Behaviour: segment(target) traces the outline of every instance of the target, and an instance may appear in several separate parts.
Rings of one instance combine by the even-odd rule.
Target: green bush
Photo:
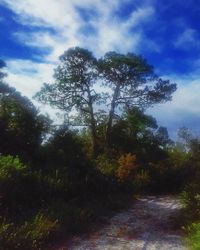
[[[192,250],[200,250],[200,222],[199,224],[200,218],[200,185],[198,180],[198,176],[197,175],[197,179],[192,181],[192,183],[186,186],[184,190],[181,194],[180,198],[184,207],[185,228],[186,228],[187,238],[188,248]]]
[[[43,243],[47,240],[51,233],[56,231],[57,229],[57,221],[53,221],[48,218],[48,217],[41,213],[37,213],[31,220],[24,222],[24,224],[18,226],[13,223],[6,222],[6,220],[5,219],[1,221],[0,222],[0,248],[1,250],[22,249],[26,250],[31,249],[40,249]]]
[[[103,174],[107,176],[114,176],[116,171],[118,167],[118,164],[116,160],[115,159],[111,159],[111,158],[106,155],[108,154],[103,154],[99,155],[95,162],[98,170]]]
[[[200,218],[200,184],[198,183],[193,183],[189,185],[188,185],[182,193],[181,196],[181,200],[185,208],[186,212],[187,213],[185,213],[189,221],[199,220]]]
[[[188,228],[188,235],[187,240],[188,248],[192,250],[200,250],[200,223],[192,223]]]
[[[0,156],[0,249],[34,249],[39,249],[38,247],[48,238],[49,234],[57,228],[57,219],[50,219],[44,214],[40,210],[45,208],[56,193],[56,181],[52,182],[50,178],[45,178],[39,173],[32,173],[29,168],[23,165],[20,161],[18,157],[6,156]]]
[[[3,215],[15,219],[19,217],[19,214],[23,214],[24,218],[28,217],[30,211],[30,215],[35,211],[42,208],[46,204],[58,193],[57,187],[55,181],[50,183],[50,178],[46,178],[39,173],[33,172],[27,167],[22,164],[16,156],[16,158],[9,156],[0,156],[0,210]]]
[[[4,178],[9,178],[13,175],[12,174],[19,172],[17,173],[22,173],[26,168],[20,161],[18,157],[8,156],[0,156],[0,175],[1,181]]]

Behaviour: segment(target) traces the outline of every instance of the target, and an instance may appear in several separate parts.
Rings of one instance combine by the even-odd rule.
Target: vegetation
[[[179,132],[180,140],[178,144],[179,152],[181,151],[182,156],[180,158],[179,162],[179,166],[188,178],[183,179],[183,175],[181,178],[185,185],[181,194],[181,199],[184,206],[185,228],[187,235],[187,242],[190,249],[195,250],[200,249],[200,183],[199,185],[200,171],[199,165],[200,161],[199,155],[200,145],[200,140],[198,137],[194,137],[188,130],[187,128],[181,128]]]
[[[35,96],[38,100],[56,107],[67,112],[74,110],[77,114],[79,125],[82,120],[82,124],[90,127],[94,157],[98,154],[98,149],[97,126],[102,123],[102,118],[106,125],[106,142],[111,143],[110,138],[113,122],[116,115],[120,116],[120,113],[116,114],[116,109],[121,107],[124,111],[136,106],[142,108],[147,107],[153,104],[170,100],[172,94],[176,89],[176,84],[172,84],[167,80],[163,80],[155,75],[151,66],[141,57],[131,54],[123,55],[112,52],[107,53],[102,59],[98,60],[87,50],[78,47],[67,50],[60,58],[60,64],[55,70],[55,84],[44,84],[41,90]],[[110,90],[111,94],[97,91],[99,83]],[[105,104],[109,105],[110,109],[107,114]]]
[[[35,95],[35,99],[64,111],[64,123],[59,126],[54,126],[48,116],[43,116],[30,100],[4,82],[3,68],[6,64],[0,60],[0,214],[0,249],[43,249],[62,233],[77,233],[87,229],[90,223],[109,211],[115,211],[127,205],[130,198],[133,194],[155,193],[178,193],[182,191],[182,197],[187,215],[189,239],[194,250],[198,248],[200,208],[199,162],[200,140],[192,136],[186,128],[179,129],[179,142],[174,142],[170,139],[166,128],[158,126],[156,120],[145,112],[147,108],[158,103],[169,101],[177,85],[162,79],[154,73],[153,68],[142,57],[129,53],[124,55],[113,52],[106,53],[104,57],[98,60],[87,50],[78,47],[67,50],[60,58],[60,63],[55,70],[55,82],[51,84],[44,84],[41,90]]]

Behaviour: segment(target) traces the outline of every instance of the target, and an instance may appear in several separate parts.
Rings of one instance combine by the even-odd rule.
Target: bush
[[[107,154],[101,154],[101,156],[100,154],[95,162],[98,170],[103,174],[107,176],[114,176],[115,172],[118,167],[118,165],[115,159],[111,159]]]
[[[24,195],[27,191],[28,187],[25,180],[27,176],[28,172],[28,171],[27,167],[23,165],[20,161],[18,157],[6,156],[0,156],[0,208],[2,211],[6,211],[10,214],[12,209],[12,211],[17,210],[14,212],[19,213],[18,209],[25,200],[28,197],[24,197]]]
[[[188,228],[188,236],[187,238],[188,248],[192,250],[199,250],[200,248],[200,223],[192,223]]]
[[[142,170],[137,173],[136,173],[133,183],[134,188],[135,192],[143,193],[147,192],[148,189],[151,181],[148,171],[142,169]]]
[[[9,178],[13,175],[12,174],[19,172],[22,173],[26,168],[20,161],[18,157],[8,156],[0,156],[0,177],[1,179],[5,178]]]
[[[200,219],[200,184],[198,183],[193,183],[189,185],[188,185],[182,193],[181,196],[181,200],[185,208],[186,212],[187,218],[189,221],[198,220]]]
[[[55,231],[57,224],[57,219],[51,220],[44,214],[40,210],[45,208],[52,197],[53,192],[54,190],[54,197],[56,193],[55,186],[55,182],[51,183],[49,178],[42,177],[40,173],[34,173],[30,171],[30,169],[21,163],[18,157],[6,156],[0,156],[0,243],[1,249],[39,249],[39,247],[48,237],[51,232]]]
[[[129,153],[121,156],[120,157],[118,161],[119,167],[116,172],[116,175],[119,180],[119,181],[123,182],[128,181],[133,181],[135,173],[135,169],[137,168],[136,157],[136,156]]]
[[[16,156],[16,158],[9,156],[0,156],[0,213],[11,218],[18,218],[20,214],[24,214],[23,217],[25,218],[29,216],[34,212],[44,207],[51,201],[52,197],[59,196],[59,188],[61,188],[59,184],[55,178],[53,180],[52,178],[43,176],[40,172],[33,172],[27,167],[22,164]]]
[[[0,249],[5,250],[20,249],[40,249],[43,243],[47,240],[51,233],[56,231],[57,229],[57,221],[51,221],[48,217],[41,213],[38,213],[30,220],[19,226],[15,225],[14,223],[10,223],[5,220],[0,221]]]
[[[199,224],[200,218],[200,187],[198,175],[197,174],[197,179],[195,180],[190,184],[186,186],[184,190],[181,194],[180,198],[184,207],[184,216],[186,227],[185,225],[187,236],[187,242],[190,250],[199,250],[200,248],[200,222]]]

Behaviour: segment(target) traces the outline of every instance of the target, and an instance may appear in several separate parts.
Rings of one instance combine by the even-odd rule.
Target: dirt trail
[[[120,213],[111,218],[103,228],[88,235],[78,237],[74,237],[71,241],[66,243],[64,246],[55,250],[122,250],[158,250],[185,250],[186,248],[183,243],[183,235],[174,222],[177,220],[178,213],[180,209],[180,205],[175,197],[169,196],[155,197],[157,196],[145,196],[147,197],[139,198],[133,202],[132,206],[127,210]]]

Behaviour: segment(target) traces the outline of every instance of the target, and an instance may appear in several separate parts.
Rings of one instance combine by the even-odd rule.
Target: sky
[[[30,98],[39,90],[44,82],[52,82],[53,70],[58,63],[58,57],[66,50],[71,47],[78,46],[89,49],[98,58],[102,56],[108,51],[116,51],[120,53],[132,52],[145,57],[150,64],[154,66],[156,73],[162,77],[176,83],[178,88],[173,96],[173,100],[165,104],[158,105],[146,111],[157,119],[159,125],[167,127],[172,138],[177,132],[178,128],[185,126],[192,130],[196,134],[200,134],[200,24],[200,9],[199,0],[189,0],[185,1],[179,0],[75,0],[0,0],[0,58],[6,61],[8,76],[6,80],[12,86]]]

